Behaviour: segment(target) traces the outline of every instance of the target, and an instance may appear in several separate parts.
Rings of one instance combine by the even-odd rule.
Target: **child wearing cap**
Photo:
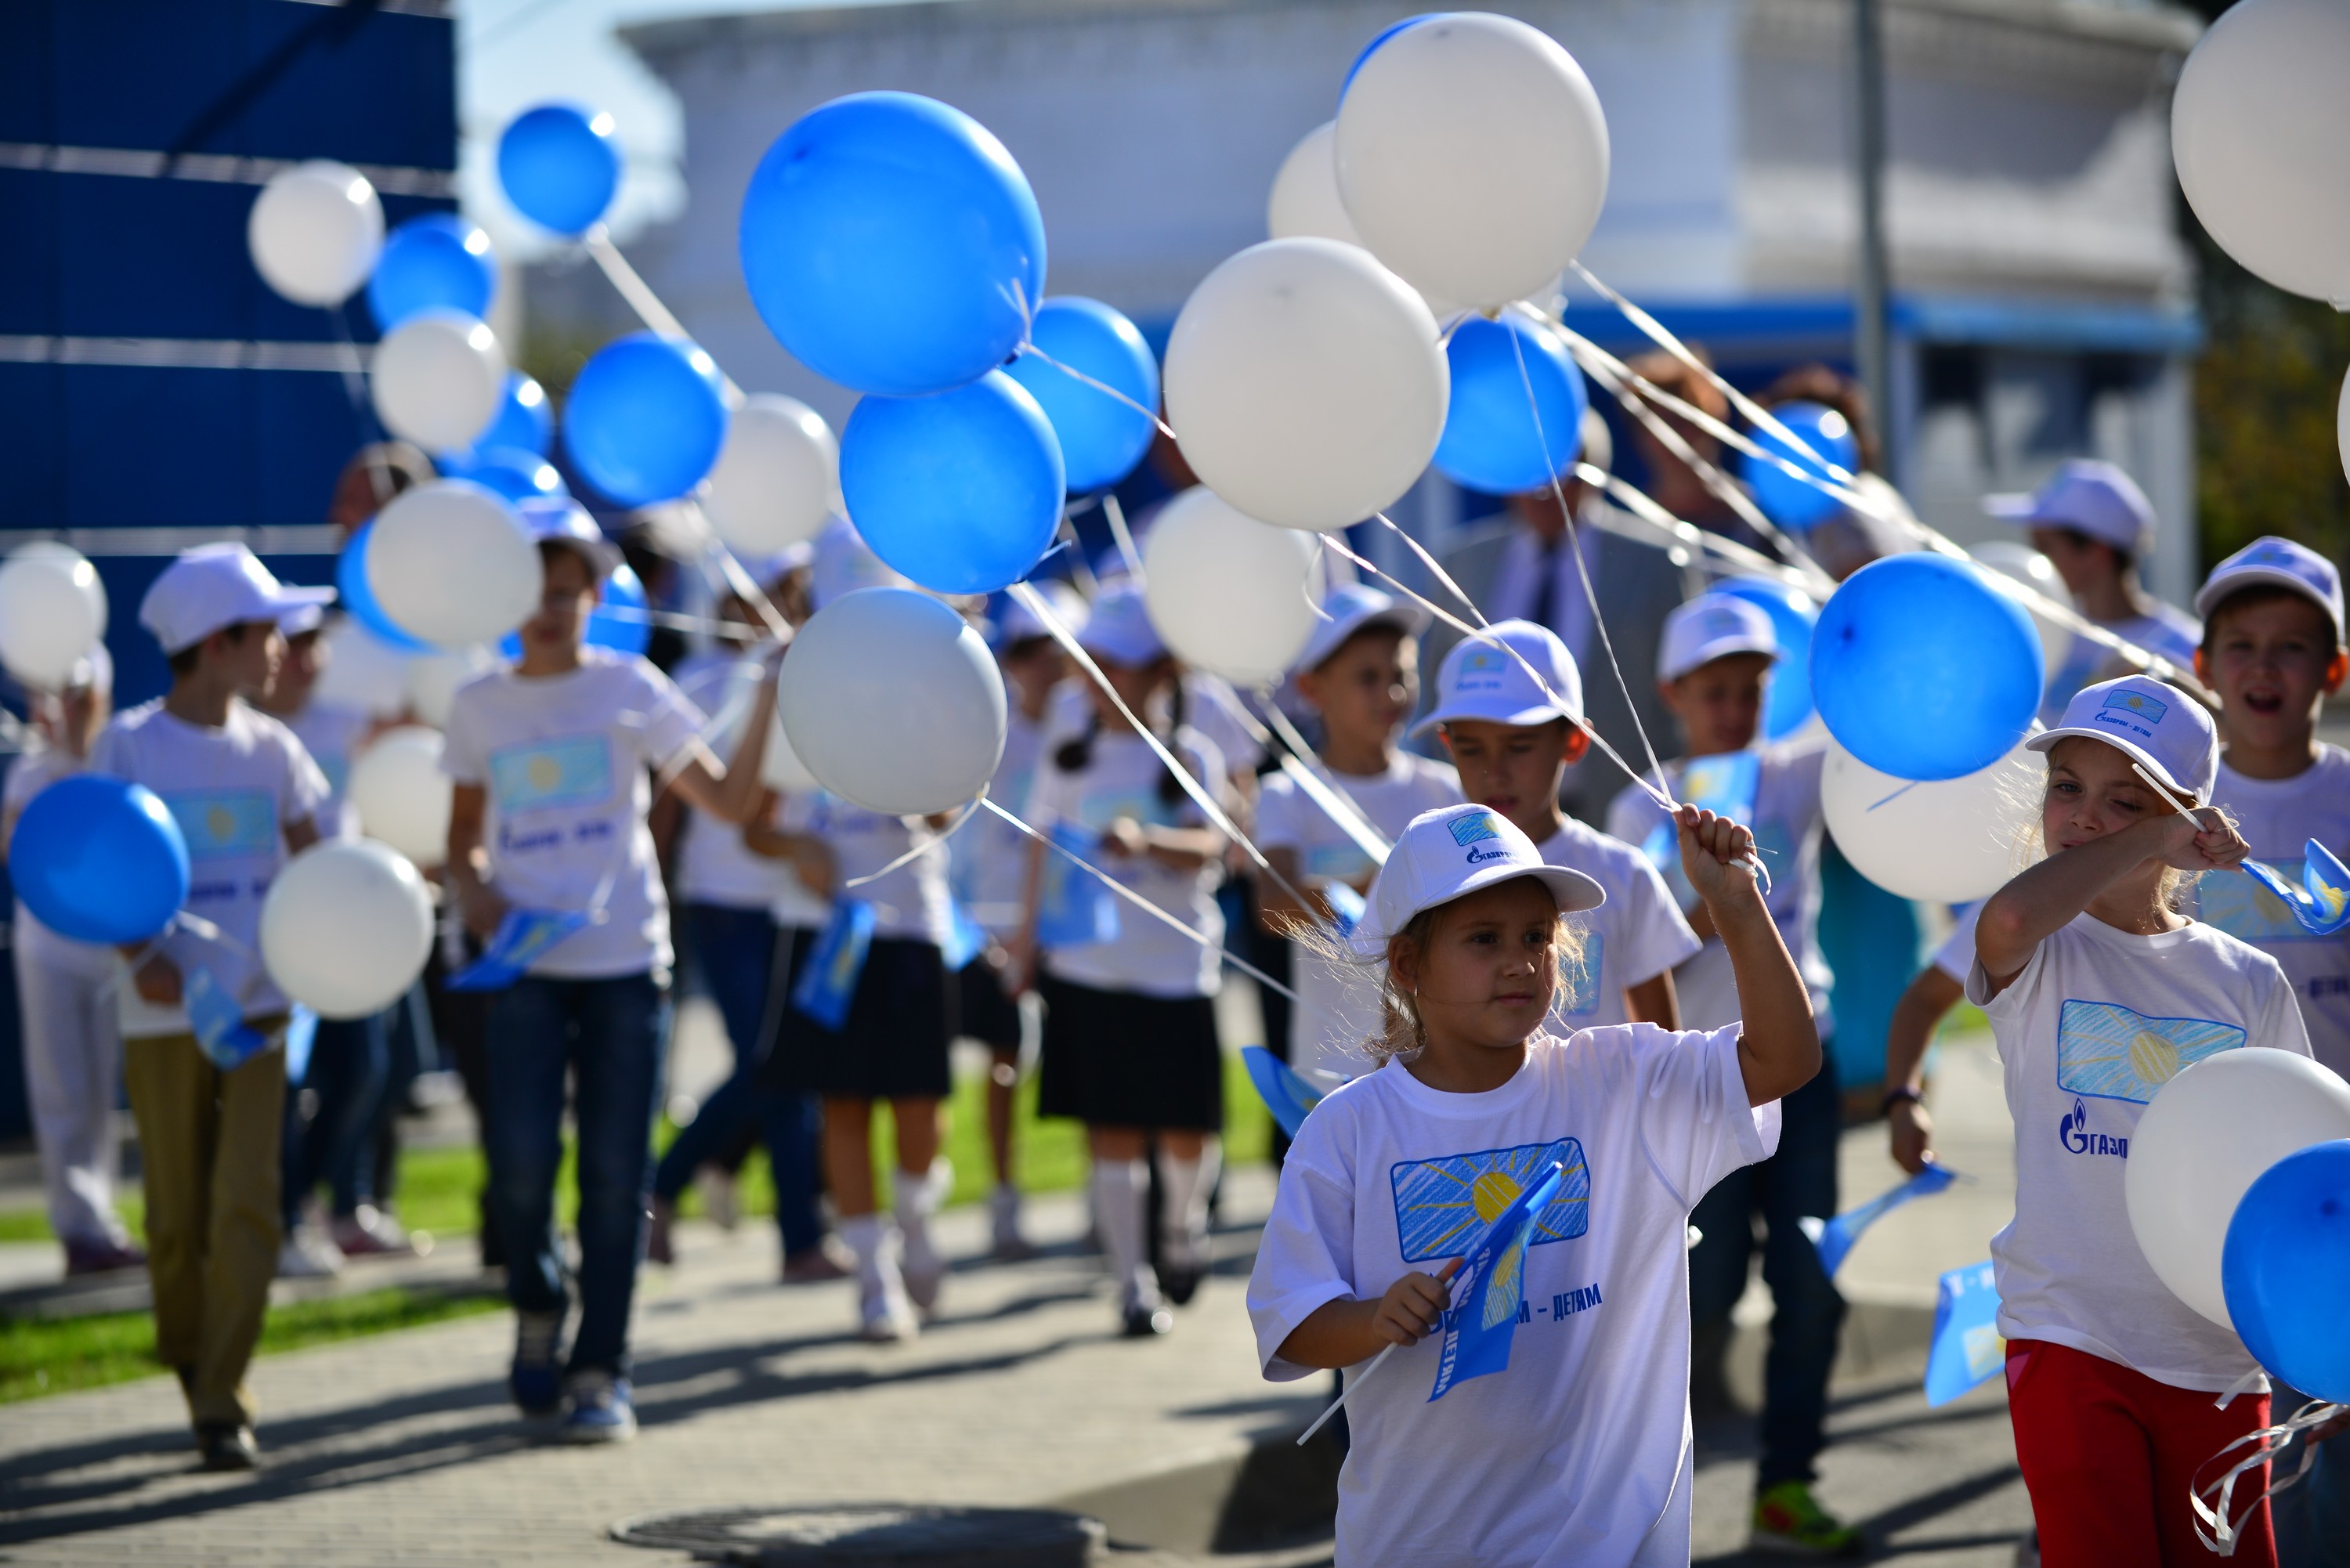
[[[139,1267],[146,1261],[114,1210],[114,1189],[120,1178],[119,1138],[114,1115],[123,1048],[113,995],[115,953],[102,945],[76,941],[46,927],[19,898],[15,904],[12,947],[21,1023],[26,1082],[51,1229],[64,1247],[68,1277]],[[35,743],[9,767],[0,806],[0,853],[4,853],[21,812],[50,784],[84,771],[110,710],[111,662],[102,645],[95,645],[58,691],[29,693]]]
[[[1322,619],[1298,660],[1295,678],[1299,694],[1321,719],[1319,776],[1383,839],[1390,842],[1424,812],[1461,800],[1460,781],[1451,767],[1402,750],[1398,743],[1419,696],[1418,638],[1426,618],[1381,591],[1344,585],[1325,598]],[[1358,895],[1367,893],[1379,865],[1325,808],[1284,773],[1273,773],[1259,791],[1254,837],[1279,876],[1305,893],[1313,908],[1302,908],[1274,881],[1263,885],[1262,918],[1268,929],[1286,935],[1301,918],[1336,924],[1329,889],[1338,883]],[[1368,1066],[1363,1044],[1379,1032],[1377,1010],[1347,974],[1327,961],[1306,956],[1293,968],[1300,1001],[1292,1012],[1286,1060],[1322,1087]]]
[[[2026,742],[2049,759],[2039,829],[2046,856],[1984,901],[1965,992],[1992,1023],[2016,1132],[2016,1216],[1992,1241],[2014,1438],[2048,1568],[2201,1561],[2186,1478],[2225,1446],[2269,1420],[2265,1385],[2234,1332],[2187,1306],[2158,1279],[2136,1241],[2125,1199],[2125,1158],[2143,1109],[2178,1069],[2219,1052],[2250,1046],[2311,1052],[2291,983],[2272,957],[2173,908],[2182,874],[2229,870],[2245,858],[2246,845],[2210,805],[2220,753],[2210,717],[2178,689],[2137,675],[2084,689],[2067,706],[2062,723]],[[2274,1563],[2265,1502],[2245,1521],[2239,1558]],[[2213,1397],[2250,1378],[2262,1392],[2220,1406]],[[2266,1484],[2258,1470],[2244,1479],[2251,1494]]]
[[[1728,1170],[1766,1157],[1778,1136],[1778,1100],[1814,1073],[1821,1057],[1804,989],[1742,857],[1752,840],[1738,824],[1685,805],[1675,822],[1684,871],[1724,935],[1749,1022],[1696,1033],[1631,1023],[1554,1033],[1555,993],[1578,940],[1566,915],[1604,906],[1601,888],[1583,873],[1547,864],[1524,834],[1490,809],[1471,804],[1431,812],[1410,824],[1382,868],[1350,947],[1378,974],[1387,1022],[1379,1067],[1327,1096],[1307,1117],[1287,1158],[1248,1290],[1260,1360],[1269,1380],[1298,1379],[1315,1368],[1355,1368],[1350,1450],[1338,1482],[1337,1562],[1574,1565],[1584,1568],[1689,1562],[1691,1483],[1685,1232],[1692,1202]],[[1565,1168],[1559,1191],[1538,1213],[1522,1260],[1523,1303],[1506,1368],[1430,1397],[1451,1270],[1491,1219],[1554,1163]],[[1372,1377],[1362,1365],[1392,1345],[1395,1362]]]
[[[647,1208],[650,1137],[669,1039],[671,950],[668,909],[648,822],[655,771],[689,803],[731,823],[746,819],[761,793],[757,765],[773,711],[773,671],[751,710],[731,763],[721,763],[699,739],[702,715],[645,659],[585,645],[588,619],[619,555],[576,504],[557,502],[517,508],[537,544],[545,580],[540,606],[520,628],[522,659],[461,685],[452,704],[442,765],[453,781],[446,877],[470,931],[488,941],[512,915],[585,918],[585,923],[528,960],[520,977],[491,997],[484,1137],[492,1220],[504,1248],[518,1331],[508,1390],[525,1416],[562,1416],[561,1437],[580,1443],[625,1440],[636,1431],[629,1373],[629,1323]],[[572,1281],[554,1222],[567,1081],[576,1085],[579,1324],[567,1360],[560,1352]]]
[[[1690,1261],[1699,1378],[1717,1387],[1731,1310],[1747,1285],[1756,1214],[1763,1218],[1762,1272],[1773,1299],[1752,1532],[1756,1546],[1830,1554],[1853,1551],[1859,1538],[1820,1505],[1809,1490],[1825,1438],[1826,1391],[1845,1306],[1799,1221],[1836,1212],[1841,1099],[1833,1058],[1784,1104],[1779,1148],[1769,1160],[1734,1173],[1700,1203],[1695,1222],[1702,1236]],[[1735,596],[1710,591],[1676,608],[1666,619],[1659,645],[1659,693],[1685,732],[1686,755],[1666,768],[1670,793],[1683,799],[1707,773],[1722,792],[1697,799],[1750,820],[1770,881],[1765,902],[1807,985],[1822,1036],[1833,1035],[1828,971],[1817,948],[1823,747],[1817,741],[1756,747],[1770,669],[1780,655],[1768,615]],[[1740,1015],[1728,954],[1689,890],[1677,888],[1703,947],[1674,972],[1682,1023],[1693,1028],[1719,1028]],[[1646,845],[1667,816],[1648,793],[1636,785],[1622,790],[1609,808],[1607,832],[1628,844]]]
[[[244,545],[209,545],[185,552],[158,576],[140,605],[140,620],[166,651],[173,680],[166,696],[119,714],[97,740],[91,770],[147,786],[170,807],[186,842],[192,871],[187,912],[219,929],[217,938],[183,927],[127,954],[131,983],[120,987],[126,1081],[140,1139],[159,1358],[178,1371],[206,1468],[242,1470],[258,1463],[252,1402],[242,1380],[261,1329],[280,1245],[280,1152],[286,1087],[285,1053],[265,1049],[225,1071],[207,1053],[183,1004],[190,987],[208,983],[231,999],[249,1027],[266,1037],[282,1032],[289,1008],[258,958],[260,907],[284,858],[316,843],[330,789],[315,763],[286,726],[250,705],[268,690],[284,655],[281,617],[333,591],[283,587]]]
[[[1173,1321],[1165,1303],[1188,1303],[1207,1268],[1207,1198],[1215,1179],[1222,1116],[1222,1064],[1214,1011],[1224,922],[1214,896],[1223,844],[1203,813],[1100,688],[1088,683],[1092,710],[1085,729],[1053,750],[1037,772],[1024,816],[1041,833],[1084,838],[1089,863],[1213,944],[1203,947],[1119,899],[1116,938],[1055,947],[1034,958],[1047,848],[1033,845],[1015,973],[1033,974],[1046,1010],[1040,1058],[1039,1113],[1087,1123],[1094,1213],[1111,1267],[1124,1333],[1139,1337],[1169,1332]],[[1080,641],[1126,704],[1208,790],[1222,787],[1225,763],[1211,743],[1188,726],[1179,668],[1151,626],[1140,591],[1119,586],[1096,602]],[[1165,1215],[1157,1272],[1149,1260],[1146,1148],[1155,1137]]]

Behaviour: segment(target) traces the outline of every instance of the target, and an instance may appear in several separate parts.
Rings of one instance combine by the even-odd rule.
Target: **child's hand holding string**
[[[1694,805],[1683,805],[1676,812],[1682,874],[1710,909],[1755,897],[1757,889],[1755,839],[1749,829],[1731,819]]]

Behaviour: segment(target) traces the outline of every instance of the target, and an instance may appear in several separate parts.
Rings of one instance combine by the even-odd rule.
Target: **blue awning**
[[[1895,334],[1926,344],[1961,344],[2059,351],[2174,355],[2196,352],[2204,341],[2203,322],[2193,310],[2048,299],[1931,295],[1898,295],[1890,311]],[[1701,342],[1722,359],[1791,357],[1805,353],[1849,357],[1856,312],[1852,300],[1842,296],[1794,296],[1725,302],[1637,301],[1678,337]],[[1602,301],[1575,300],[1565,312],[1566,323],[1593,341],[1618,353],[1647,346],[1648,338],[1611,306]]]

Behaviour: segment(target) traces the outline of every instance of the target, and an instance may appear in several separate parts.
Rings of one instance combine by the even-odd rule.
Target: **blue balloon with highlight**
[[[473,443],[474,452],[502,448],[525,452],[543,457],[551,452],[554,434],[554,418],[550,401],[540,384],[526,375],[509,371],[497,411],[489,428]],[[453,461],[463,461],[467,454],[457,454]]]
[[[1762,608],[1771,618],[1781,658],[1771,671],[1763,717],[1763,729],[1766,739],[1780,740],[1799,729],[1814,712],[1808,673],[1810,649],[1819,609],[1809,596],[1768,578],[1742,578],[1718,583],[1713,590],[1742,598]]]
[[[1791,531],[1804,532],[1843,511],[1843,503],[1772,463],[1749,455],[1743,459],[1743,472],[1758,505],[1772,521]],[[1814,401],[1793,401],[1772,408],[1771,413],[1815,453],[1849,473],[1858,472],[1859,443],[1844,413]],[[1766,427],[1758,425],[1749,433],[1757,445],[1828,483],[1836,483],[1818,460],[1803,452]]]
[[[1038,402],[1005,372],[993,370],[970,386],[922,400],[867,397],[853,410],[841,439],[840,483],[850,520],[876,556],[922,587],[942,594],[990,594],[1024,577],[1051,545],[1064,512],[1065,470],[1056,437]]]
[[[2230,1316],[2247,1350],[2271,1374],[2312,1397],[2350,1405],[2350,1333],[2345,1333],[2344,1303],[2350,1301],[2350,1139],[2315,1144],[2280,1159],[2254,1180],[2240,1200],[2226,1232],[2221,1262],[2223,1293]]]
[[[690,341],[642,331],[619,339],[593,355],[575,379],[566,405],[563,431],[565,448],[578,475],[616,504],[636,507],[681,497],[701,483],[715,462],[725,439],[728,419],[721,376],[708,355]]]
[[[1587,395],[1582,377],[1559,337],[1539,325],[1506,312],[1498,321],[1471,315],[1458,325],[1446,348],[1451,388],[1445,422],[1432,462],[1440,472],[1464,487],[1496,494],[1511,494],[1543,488],[1570,469],[1579,450]]]
[[[1003,143],[971,116],[932,99],[883,90],[839,98],[806,114],[772,144],[749,182],[740,218],[739,246],[744,281],[762,318],[785,349],[816,373],[863,393],[920,397],[968,384],[1012,358],[1043,298],[1047,257],[1044,224],[1029,183]]]
[[[437,652],[435,645],[415,637],[390,618],[376,601],[368,579],[366,552],[372,528],[371,521],[354,531],[341,551],[337,563],[336,580],[339,606],[370,633],[397,650],[411,653]]]
[[[41,923],[73,940],[109,946],[145,942],[161,933],[189,898],[191,867],[183,836],[162,800],[142,786],[91,773],[63,778],[36,794],[20,815],[8,844],[9,871],[16,895]]]
[[[478,447],[462,458],[446,461],[440,465],[442,478],[468,480],[516,503],[535,498],[567,496],[569,491],[556,468],[544,457],[523,449],[504,447]]]
[[[610,114],[562,102],[533,108],[512,121],[500,138],[497,153],[497,176],[509,202],[526,217],[556,234],[577,236],[601,220],[618,188],[622,162]]]
[[[1156,431],[1153,417],[1159,400],[1159,370],[1147,341],[1129,319],[1108,306],[1078,296],[1047,300],[1036,314],[1029,338],[1039,353],[1023,353],[1005,369],[1041,406],[1060,444],[1068,492],[1084,496],[1109,488],[1127,476],[1147,453]],[[1063,365],[1123,393],[1137,408],[1056,368]]]
[[[584,637],[585,644],[632,655],[643,655],[650,642],[649,601],[640,579],[624,562],[602,581],[600,601],[589,616]],[[497,653],[511,663],[518,663],[525,653],[518,631],[507,634],[497,645]]]
[[[485,316],[496,285],[495,259],[488,234],[477,224],[452,213],[431,213],[412,218],[396,227],[387,238],[366,289],[369,307],[380,329],[386,332],[419,310],[447,306],[476,318]]]
[[[2044,679],[2041,642],[2027,614],[1987,584],[1979,566],[1937,555],[1914,552],[1876,561],[1847,578],[1829,599],[1814,628],[1809,670],[1813,699],[1831,734],[1860,762],[1898,779],[1929,782],[1960,777],[1991,765],[2022,741],[2037,711]]]

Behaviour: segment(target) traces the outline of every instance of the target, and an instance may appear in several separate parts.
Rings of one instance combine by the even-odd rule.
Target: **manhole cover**
[[[1083,1568],[1107,1537],[1097,1520],[1057,1511],[873,1504],[786,1509],[733,1508],[643,1517],[612,1526],[611,1536],[622,1543],[690,1552],[703,1561],[779,1568]]]

